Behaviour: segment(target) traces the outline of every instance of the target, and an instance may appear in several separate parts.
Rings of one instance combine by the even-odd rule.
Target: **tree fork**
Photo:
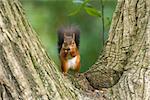
[[[0,99],[42,99],[46,100],[50,99],[59,100],[73,100],[80,99],[82,100],[87,99],[91,100],[92,99],[114,99],[118,100],[131,99],[135,100],[138,99],[144,100],[142,99],[148,100],[150,96],[149,91],[150,86],[149,67],[150,47],[149,49],[150,39],[150,19],[149,15],[150,9],[150,0],[119,0],[114,14],[110,31],[109,37],[106,43],[102,56],[100,56],[95,64],[86,72],[79,75],[79,78],[71,78],[72,82],[76,87],[73,86],[70,81],[59,72],[54,63],[47,55],[42,46],[35,33],[32,29],[25,17],[24,12],[18,0],[1,0],[0,3]],[[102,89],[105,88],[105,90],[100,92],[94,89]]]

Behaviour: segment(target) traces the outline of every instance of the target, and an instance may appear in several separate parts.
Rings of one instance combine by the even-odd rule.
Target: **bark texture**
[[[113,17],[112,23],[109,34],[110,34],[103,52],[95,64],[88,71],[84,73],[79,75],[78,78],[72,77],[64,77],[56,68],[56,66],[52,60],[48,57],[36,35],[32,28],[25,17],[25,15],[20,3],[16,0],[0,0],[0,100],[19,100],[17,99],[30,100],[38,99],[47,100],[74,100],[78,99],[83,100],[102,100],[106,99],[123,100],[149,100],[150,98],[150,43],[150,0],[119,0],[115,11]]]
[[[150,0],[118,0],[118,3],[115,11],[113,17],[111,28],[109,34],[110,34],[105,47],[104,51],[102,55],[98,60],[86,74],[87,79],[89,80],[91,85],[96,88],[102,88],[107,87],[109,92],[108,93],[108,98],[110,99],[121,100],[149,100],[150,98],[150,44]]]
[[[0,0],[0,100],[15,100],[19,99],[28,100],[40,99],[45,100],[49,99],[60,100],[60,99],[69,100],[80,98],[78,95],[80,93],[77,91],[73,91],[76,90],[72,85],[71,87],[70,81],[66,82],[67,80],[68,79],[63,79],[61,73],[56,69],[56,65],[54,63],[47,55],[39,41],[35,33],[25,17],[25,15],[20,3],[16,0]]]

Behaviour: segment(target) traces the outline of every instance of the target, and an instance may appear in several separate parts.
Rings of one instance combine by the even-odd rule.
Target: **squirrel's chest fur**
[[[67,65],[68,63],[68,68],[71,69],[75,69],[76,65],[77,56],[74,57],[69,59],[68,58]]]

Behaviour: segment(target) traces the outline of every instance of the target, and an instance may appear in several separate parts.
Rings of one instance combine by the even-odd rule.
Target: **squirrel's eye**
[[[73,45],[76,43],[72,42],[72,46]]]

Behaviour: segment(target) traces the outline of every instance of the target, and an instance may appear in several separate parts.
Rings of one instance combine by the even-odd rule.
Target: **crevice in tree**
[[[0,98],[3,100],[3,88],[1,82],[0,85]]]
[[[12,96],[11,91],[8,90],[9,88],[10,87],[6,88],[8,87],[4,84],[3,83],[4,90],[5,88],[6,94],[9,96],[6,96],[10,99],[8,100],[14,100]]]

